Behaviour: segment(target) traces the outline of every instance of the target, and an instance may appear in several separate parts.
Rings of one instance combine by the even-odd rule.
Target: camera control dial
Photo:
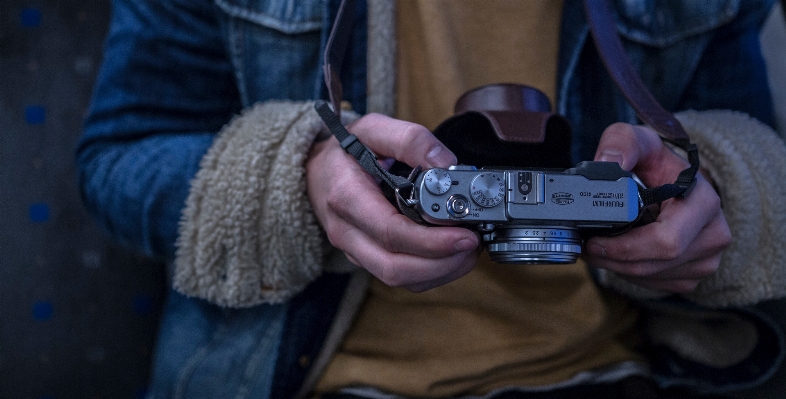
[[[434,168],[436,169],[431,169],[426,172],[423,178],[425,187],[427,191],[434,195],[441,195],[446,193],[450,188],[452,184],[452,180],[447,170]]]
[[[468,199],[462,195],[453,195],[448,199],[446,208],[450,216],[454,218],[462,218],[468,215],[470,211],[470,204]]]
[[[505,181],[504,177],[501,173],[491,172],[484,172],[474,177],[470,186],[470,194],[475,203],[483,207],[489,208],[497,205],[503,200],[505,193]]]

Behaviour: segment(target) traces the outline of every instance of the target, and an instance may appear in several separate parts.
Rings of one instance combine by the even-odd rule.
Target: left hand
[[[594,237],[586,242],[586,260],[593,266],[613,271],[632,282],[650,289],[680,293],[692,292],[703,279],[715,273],[719,266],[722,252],[731,242],[731,234],[723,213],[719,196],[708,181],[699,173],[696,185],[687,198],[674,198],[663,202],[655,222],[635,228],[621,235],[613,237]],[[678,174],[689,166],[688,162],[665,145],[654,131],[647,127],[618,123],[608,127],[603,133],[595,157],[596,161],[617,161],[625,170],[632,171],[650,188],[674,182]]]

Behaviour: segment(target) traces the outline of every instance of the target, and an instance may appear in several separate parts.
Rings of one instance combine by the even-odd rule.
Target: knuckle
[[[352,203],[357,200],[357,195],[355,192],[353,182],[347,175],[342,173],[335,176],[336,180],[331,184],[328,187],[324,200],[330,210],[334,213],[340,216],[345,215],[352,209]]]
[[[322,227],[329,243],[334,247],[345,251],[349,249],[347,243],[349,235],[348,234],[350,227],[340,222],[332,221]]]
[[[399,133],[399,138],[401,142],[407,144],[411,144],[417,141],[422,135],[424,131],[423,127],[414,123],[404,123]]]
[[[718,249],[722,250],[726,248],[732,244],[733,240],[733,236],[729,227],[724,221],[722,228],[715,234],[714,241],[716,244]]]
[[[391,220],[383,224],[377,225],[375,227],[375,236],[386,251],[392,253],[397,253],[402,251],[401,244],[401,240],[398,239],[398,234]]]
[[[624,262],[631,262],[635,260],[633,253],[634,248],[632,242],[625,242],[619,249],[615,251],[613,247],[608,249],[612,256]]]
[[[733,238],[731,233],[729,229],[727,228],[724,232],[719,234],[716,239],[717,240],[718,248],[722,250],[728,247],[732,244]]]
[[[695,279],[703,279],[713,275],[719,270],[721,261],[721,253],[717,253],[712,256],[695,263],[692,266],[694,270],[694,275],[690,277],[692,277]]]
[[[405,280],[405,276],[400,271],[400,269],[391,265],[386,265],[388,266],[382,267],[381,272],[379,278],[385,285],[392,287],[401,287],[405,286],[409,282]]]
[[[325,196],[325,201],[329,209],[338,215],[345,215],[351,207],[352,203],[356,198],[350,185],[344,184],[339,180],[335,184],[331,184]]]
[[[653,239],[654,239],[659,249],[660,255],[660,260],[669,261],[677,260],[679,256],[683,253],[682,239],[674,232],[662,230],[654,235]]]
[[[398,133],[399,144],[398,151],[405,151],[412,148],[416,148],[420,141],[427,137],[424,134],[429,132],[426,128],[420,125],[413,123],[406,123]],[[397,153],[395,158],[401,158],[403,154]]]

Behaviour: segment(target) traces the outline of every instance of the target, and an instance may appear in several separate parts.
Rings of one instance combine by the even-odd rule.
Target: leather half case
[[[492,84],[470,90],[457,100],[454,110],[455,115],[442,122],[433,132],[457,157],[460,164],[482,167],[549,168],[565,169],[572,166],[570,155],[571,131],[569,123],[564,117],[552,112],[549,100],[543,93],[534,88],[518,84]]]

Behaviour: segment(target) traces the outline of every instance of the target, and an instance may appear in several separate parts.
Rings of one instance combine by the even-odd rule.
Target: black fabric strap
[[[363,144],[343,126],[339,117],[331,110],[329,105],[325,101],[319,100],[315,104],[315,108],[317,112],[329,129],[336,137],[343,148],[358,161],[363,169],[369,174],[382,180],[389,186],[397,190],[410,190],[414,184],[404,177],[393,175],[380,166],[374,153]]]

